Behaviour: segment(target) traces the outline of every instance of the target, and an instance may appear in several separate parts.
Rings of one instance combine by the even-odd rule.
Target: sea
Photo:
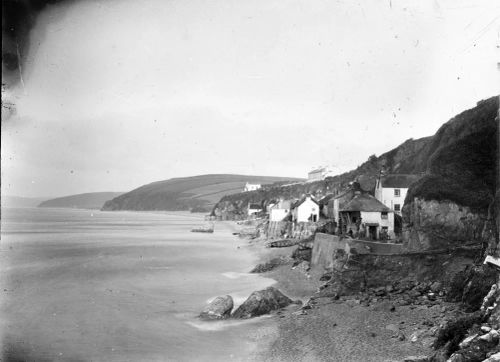
[[[216,223],[214,233],[191,233],[191,229],[205,225],[202,215],[185,213],[107,212],[92,210],[38,208],[2,208],[0,254],[0,334],[3,360],[58,361],[252,361],[258,347],[261,328],[270,328],[271,319],[264,317],[243,321],[201,321],[198,316],[203,307],[216,296],[230,294],[239,305],[254,291],[272,285],[275,281],[248,272],[257,262],[255,254],[246,246],[247,242],[234,236],[234,223]]]

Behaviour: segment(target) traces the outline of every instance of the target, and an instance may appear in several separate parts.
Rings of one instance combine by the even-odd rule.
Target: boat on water
[[[197,228],[192,229],[191,232],[208,233],[213,233],[214,231],[214,225],[210,225],[212,226],[205,226]]]

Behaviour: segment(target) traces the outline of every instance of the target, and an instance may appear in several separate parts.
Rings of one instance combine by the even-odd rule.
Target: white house
[[[327,177],[330,176],[335,176],[337,173],[335,169],[331,166],[322,166],[312,170],[308,173],[308,178],[307,182],[311,182],[323,180]]]
[[[261,188],[261,184],[252,184],[247,182],[244,188],[244,190],[243,192],[253,191],[257,190]]]
[[[262,211],[262,208],[260,204],[250,203],[248,206],[248,215],[249,217],[254,215],[257,214]]]
[[[283,221],[289,214],[291,210],[291,201],[287,201],[281,200],[281,201],[274,205],[270,207],[270,213],[269,220],[272,221]]]
[[[373,240],[378,240],[382,238],[394,238],[394,212],[374,197],[368,194],[362,194],[358,192],[352,199],[340,209],[339,216],[340,229],[342,233],[350,235],[354,237],[367,238]]]
[[[403,206],[406,195],[411,184],[418,180],[421,177],[418,175],[395,174],[381,176],[376,180],[375,197],[386,206],[394,211],[396,214],[401,215],[401,210]]]
[[[319,206],[318,202],[309,195],[307,195],[300,200],[295,203],[292,207],[292,220],[295,222],[317,222],[319,218]]]

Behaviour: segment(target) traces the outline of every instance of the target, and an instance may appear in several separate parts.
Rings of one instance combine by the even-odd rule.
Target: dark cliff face
[[[428,144],[421,151],[427,162],[426,175],[412,186],[407,194],[403,211],[404,235],[405,245],[413,250],[442,248],[481,242],[494,243],[498,235],[495,219],[497,218],[494,203],[498,185],[498,116],[499,100],[497,96],[478,103],[473,109],[463,112],[442,126]]]

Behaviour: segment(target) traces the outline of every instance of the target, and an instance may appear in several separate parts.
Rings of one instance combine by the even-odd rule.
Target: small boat
[[[214,227],[213,225],[211,226],[201,227],[192,229],[191,232],[208,233],[213,233],[214,231]]]

